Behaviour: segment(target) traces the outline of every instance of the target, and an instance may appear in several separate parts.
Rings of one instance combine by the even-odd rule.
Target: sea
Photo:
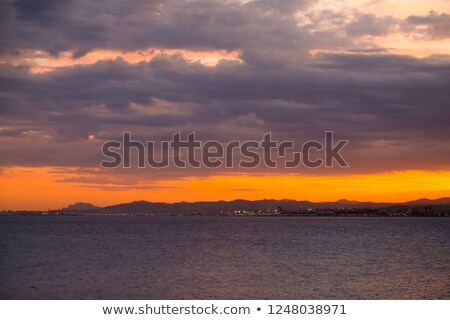
[[[0,299],[7,299],[292,299],[450,299],[450,218],[318,217],[197,217],[179,216],[157,217],[117,216],[22,216],[0,215]]]

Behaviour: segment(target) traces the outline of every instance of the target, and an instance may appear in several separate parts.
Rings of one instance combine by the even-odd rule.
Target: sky
[[[0,210],[42,210],[64,207],[79,200],[101,206],[138,200],[173,202],[184,201],[283,198],[317,201],[351,200],[400,202],[424,197],[435,198],[450,196],[450,4],[449,0],[283,0],[219,0],[101,0],[97,1],[81,0],[0,0]],[[102,143],[120,139],[125,130],[141,141],[169,139],[176,132],[195,132],[202,141],[214,140],[221,141],[260,139],[268,131],[278,140],[291,140],[300,145],[307,140],[320,140],[326,131],[334,131],[336,139],[350,140],[343,152],[350,168],[291,169],[258,167],[250,170],[217,168],[187,169],[100,169]]]

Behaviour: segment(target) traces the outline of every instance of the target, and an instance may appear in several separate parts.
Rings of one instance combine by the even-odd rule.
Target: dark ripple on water
[[[1,216],[0,221],[0,298],[7,299],[450,299],[450,218],[346,218],[316,217],[82,217]]]

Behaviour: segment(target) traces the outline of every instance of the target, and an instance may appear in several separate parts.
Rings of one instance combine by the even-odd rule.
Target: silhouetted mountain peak
[[[404,204],[409,205],[439,205],[450,204],[450,197],[445,197],[441,198],[435,199],[434,200],[426,198],[422,198],[417,200],[405,202]]]
[[[352,200],[344,199],[340,199],[336,201],[336,203],[347,204],[354,204],[365,203],[363,202]]]
[[[101,207],[98,207],[90,203],[81,202],[77,202],[77,203],[69,205],[69,206],[63,209],[64,210],[78,211],[91,210],[99,209]]]

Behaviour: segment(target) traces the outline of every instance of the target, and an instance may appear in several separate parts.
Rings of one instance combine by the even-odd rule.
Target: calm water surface
[[[0,216],[0,298],[7,299],[450,299],[450,218],[342,218],[320,217],[96,217]]]

